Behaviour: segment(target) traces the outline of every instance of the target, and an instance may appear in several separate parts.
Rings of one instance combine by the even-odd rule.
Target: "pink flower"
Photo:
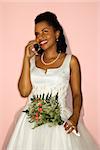
[[[43,109],[42,108],[38,108],[38,111],[41,112],[42,112]]]
[[[37,122],[39,119],[39,117],[37,116],[35,118]]]
[[[36,117],[40,116],[39,115],[37,111],[36,113]]]

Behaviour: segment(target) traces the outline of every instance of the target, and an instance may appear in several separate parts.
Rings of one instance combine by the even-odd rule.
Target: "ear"
[[[60,35],[60,30],[57,30],[56,33],[56,39],[58,39]]]

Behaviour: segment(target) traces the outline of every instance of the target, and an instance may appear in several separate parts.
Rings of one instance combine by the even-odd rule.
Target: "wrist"
[[[30,61],[30,57],[29,57],[25,55],[24,58],[24,60],[26,60]]]
[[[77,126],[79,118],[77,115],[73,114],[68,120],[72,122],[73,125]]]

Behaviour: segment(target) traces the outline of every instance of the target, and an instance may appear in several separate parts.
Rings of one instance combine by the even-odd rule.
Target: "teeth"
[[[47,43],[47,40],[40,42],[40,44],[44,44]]]

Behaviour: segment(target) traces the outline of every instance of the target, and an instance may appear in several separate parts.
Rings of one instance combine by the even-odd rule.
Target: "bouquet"
[[[28,120],[31,124],[32,122],[32,128],[34,128],[44,124],[48,123],[49,126],[60,125],[64,123],[65,122],[61,119],[60,112],[60,104],[58,102],[58,93],[54,96],[52,96],[52,92],[49,96],[49,92],[46,96],[46,98],[44,98],[45,94],[44,93],[41,97],[41,95],[36,95],[38,96],[33,95],[32,99],[31,97],[31,102],[29,103],[28,108],[24,111],[22,112],[25,112],[27,114]]]

